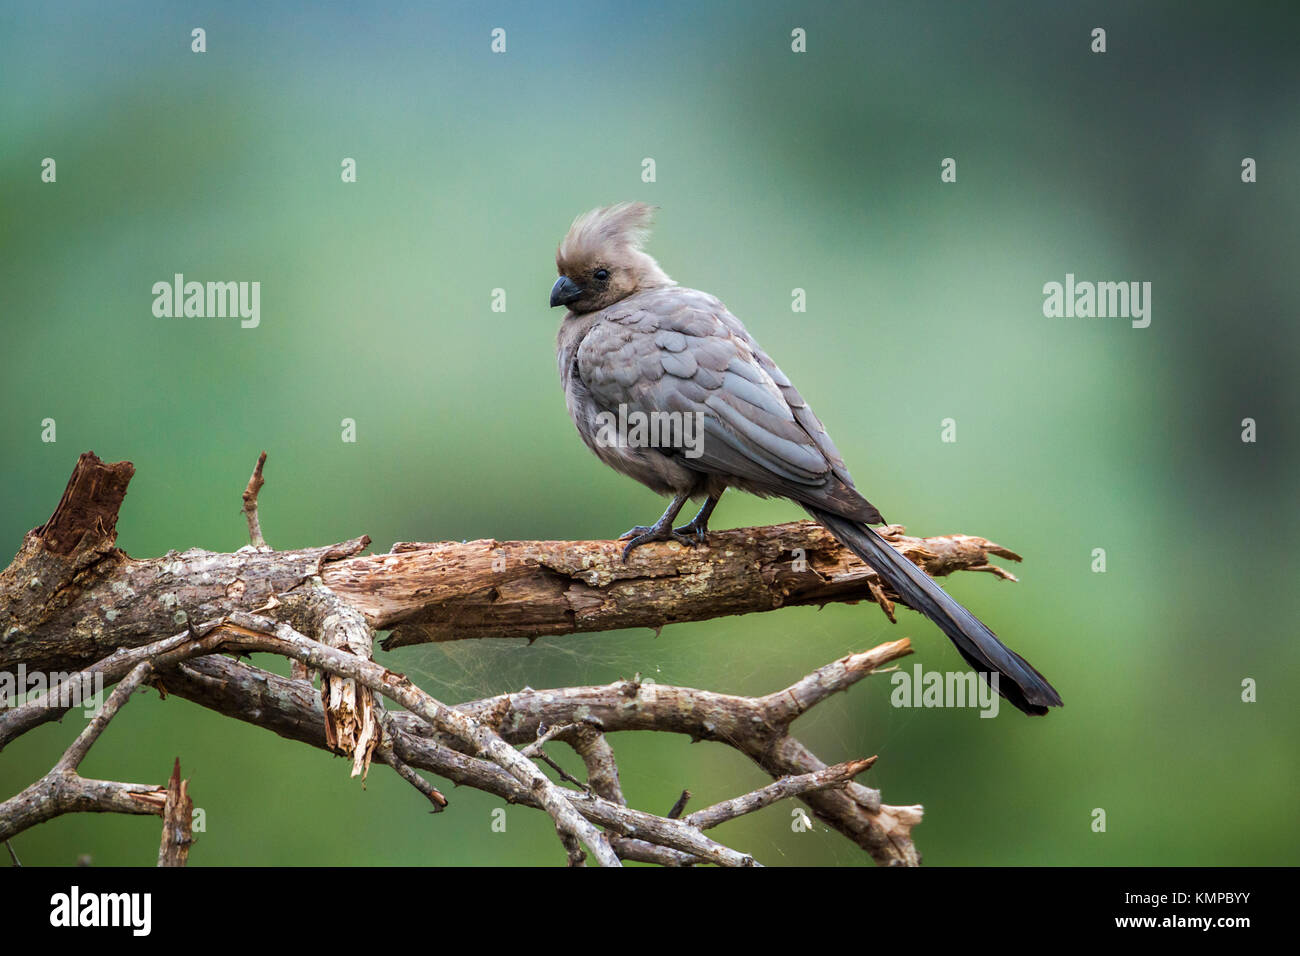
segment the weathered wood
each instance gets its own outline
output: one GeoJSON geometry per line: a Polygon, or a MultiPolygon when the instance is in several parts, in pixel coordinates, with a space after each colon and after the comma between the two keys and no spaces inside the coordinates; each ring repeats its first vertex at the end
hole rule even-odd
{"type": "Polygon", "coordinates": [[[131,462],[104,463],[91,451],[80,456],[61,499],[48,522],[31,533],[49,553],[67,556],[81,550],[112,547],[115,537],[115,528],[120,506],[135,470],[131,462]]]}
{"type": "MultiPolygon", "coordinates": [[[[126,558],[115,546],[117,514],[135,467],[129,462],[103,463],[92,451],[81,454],[59,503],[48,521],[27,533],[16,557],[0,575],[0,671],[21,661],[31,668],[42,668],[46,660],[33,645],[32,632],[50,623],[87,588],[92,588],[126,558]]],[[[63,655],[62,649],[50,659],[57,662],[63,655]]]]}
{"type": "MultiPolygon", "coordinates": [[[[635,551],[625,565],[621,560],[622,544],[612,541],[499,541],[488,539],[462,543],[396,544],[391,554],[366,556],[330,564],[321,571],[324,583],[363,612],[375,627],[393,629],[383,645],[386,650],[422,642],[494,637],[534,637],[640,627],[659,628],[671,623],[774,610],[786,606],[876,600],[882,590],[879,576],[813,521],[711,532],[708,545],[693,548],[674,543],[649,545],[635,551]]],[[[985,539],[966,535],[916,539],[895,528],[885,530],[890,543],[935,576],[962,570],[990,571],[1015,579],[989,562],[990,553],[1017,560],[1019,556],[985,539]]],[[[898,598],[885,589],[886,605],[898,598]]]]}
{"type": "Polygon", "coordinates": [[[193,802],[188,791],[189,781],[181,779],[179,758],[177,758],[167,786],[166,801],[163,811],[163,826],[158,859],[158,867],[183,867],[187,865],[192,839],[193,802]]]}
{"type": "MultiPolygon", "coordinates": [[[[367,536],[323,547],[279,552],[248,547],[226,554],[195,549],[137,561],[113,546],[116,512],[133,468],[127,463],[106,465],[90,454],[82,458],[52,519],[29,534],[13,564],[0,575],[0,668],[57,671],[83,668],[122,647],[138,647],[194,622],[264,607],[315,577],[364,615],[369,627],[391,629],[385,649],[430,641],[496,637],[533,637],[639,627],[660,628],[670,623],[773,610],[784,606],[879,600],[888,611],[897,597],[882,589],[877,574],[811,521],[712,532],[707,545],[690,549],[675,543],[645,545],[624,565],[618,541],[479,541],[396,545],[390,554],[360,556],[370,541],[367,536]]],[[[988,571],[1015,580],[989,561],[990,554],[1020,560],[1013,552],[975,536],[908,537],[895,527],[885,532],[892,544],[935,576],[962,570],[988,571]]]]}
{"type": "Polygon", "coordinates": [[[0,670],[12,670],[22,662],[30,672],[77,669],[100,659],[120,647],[136,647],[185,627],[187,623],[217,618],[234,610],[259,608],[277,595],[291,591],[330,562],[362,551],[370,541],[365,536],[348,542],[294,551],[264,552],[246,548],[227,554],[194,549],[145,560],[134,560],[116,548],[83,572],[47,566],[41,590],[52,591],[44,607],[23,599],[32,569],[26,547],[0,580],[0,670]]]}
{"type": "MultiPolygon", "coordinates": [[[[877,670],[912,652],[909,640],[903,639],[834,661],[786,688],[755,698],[635,681],[620,681],[607,685],[521,691],[457,705],[454,709],[493,728],[508,742],[521,745],[537,739],[539,729],[589,719],[606,732],[641,731],[679,733],[696,740],[712,740],[743,753],[775,779],[823,771],[828,766],[789,733],[794,719],[832,694],[844,691],[877,670]]],[[[169,692],[236,719],[253,723],[286,738],[326,749],[320,700],[306,681],[295,681],[225,657],[212,656],[183,661],[164,675],[169,692]]],[[[911,829],[921,821],[923,809],[916,805],[893,806],[883,803],[879,791],[854,782],[843,787],[798,794],[815,816],[862,847],[881,865],[917,865],[921,859],[911,839],[911,829]]],[[[519,799],[507,774],[475,760],[459,740],[436,731],[413,713],[393,713],[394,747],[403,761],[457,783],[486,790],[508,799],[519,799]]]]}
{"type": "MultiPolygon", "coordinates": [[[[831,770],[788,733],[791,721],[831,693],[844,689],[881,664],[909,652],[906,640],[844,658],[763,699],[628,682],[602,687],[531,691],[450,708],[370,659],[374,628],[391,629],[386,647],[466,638],[523,637],[642,627],[837,601],[875,600],[892,619],[894,600],[875,573],[813,522],[713,532],[705,546],[649,544],[624,563],[615,541],[471,542],[396,545],[389,554],[363,556],[368,537],[317,548],[275,553],[263,544],[257,509],[263,454],[242,497],[253,545],[228,554],[194,549],[136,561],[114,546],[117,513],[134,470],[129,462],[109,464],[83,454],[51,519],[28,534],[15,560],[0,575],[0,672],[43,671],[57,688],[96,675],[122,681],[106,708],[47,777],[0,806],[0,833],[12,833],[60,813],[89,810],[171,813],[162,856],[180,862],[188,845],[180,826],[186,794],[177,774],[168,789],[80,779],[74,768],[104,723],[148,673],[206,707],[353,757],[353,773],[364,774],[372,757],[392,767],[440,808],[447,800],[413,770],[418,767],[549,812],[573,863],[587,850],[610,866],[621,856],[675,865],[706,861],[747,866],[753,859],[703,837],[689,824],[626,808],[606,731],[666,731],[720,741],[748,755],[779,783],[712,808],[719,819],[793,795],[883,863],[914,864],[920,860],[909,834],[922,815],[920,806],[884,806],[877,791],[847,781],[858,762],[831,770]],[[268,651],[323,672],[323,705],[306,680],[288,680],[211,655],[221,650],[268,651]],[[552,739],[576,746],[590,779],[573,792],[549,782],[529,758],[554,764],[541,745],[552,739]],[[377,704],[381,692],[410,712],[387,714],[377,704]]],[[[1018,561],[1019,556],[982,538],[959,534],[925,539],[884,530],[891,544],[934,576],[969,569],[1015,578],[989,562],[990,554],[1018,561]]],[[[37,701],[11,709],[0,721],[0,745],[67,709],[37,701]]]]}

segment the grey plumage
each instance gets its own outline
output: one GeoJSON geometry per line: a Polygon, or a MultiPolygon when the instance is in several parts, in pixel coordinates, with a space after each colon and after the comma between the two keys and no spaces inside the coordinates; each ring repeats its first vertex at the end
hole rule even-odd
{"type": "Polygon", "coordinates": [[[1038,714],[1062,702],[1051,685],[932,580],[867,527],[884,519],[856,489],[840,454],[818,418],[786,376],[715,296],[677,286],[642,249],[652,210],[643,204],[629,203],[592,211],[576,220],[557,253],[558,278],[550,303],[569,307],[558,336],[557,357],[569,413],[588,447],[606,464],[675,500],[655,526],[633,528],[627,550],[653,540],[702,541],[713,505],[727,487],[794,500],[879,573],[905,603],[936,621],[976,670],[999,673],[998,690],[1022,711],[1038,714]],[[600,415],[625,413],[697,415],[703,432],[694,458],[682,447],[631,446],[601,439],[600,415]],[[693,523],[674,532],[672,523],[686,499],[706,496],[706,504],[693,523]]]}
{"type": "Polygon", "coordinates": [[[567,319],[560,330],[558,358],[570,414],[583,438],[602,461],[660,493],[719,494],[726,487],[823,506],[859,520],[878,523],[881,515],[856,491],[841,456],[819,420],[788,379],[719,300],[698,290],[667,286],[634,293],[606,309],[567,319]],[[700,457],[692,460],[670,449],[607,447],[597,443],[596,413],[616,413],[621,405],[629,412],[701,414],[704,431],[700,457]]]}

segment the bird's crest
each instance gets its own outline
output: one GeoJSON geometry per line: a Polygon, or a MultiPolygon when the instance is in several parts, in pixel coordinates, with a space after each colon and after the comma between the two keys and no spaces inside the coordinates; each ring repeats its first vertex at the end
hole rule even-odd
{"type": "Polygon", "coordinates": [[[624,202],[594,209],[576,218],[557,251],[557,263],[563,267],[570,264],[585,263],[631,251],[640,251],[649,234],[655,208],[643,202],[624,202]]]}

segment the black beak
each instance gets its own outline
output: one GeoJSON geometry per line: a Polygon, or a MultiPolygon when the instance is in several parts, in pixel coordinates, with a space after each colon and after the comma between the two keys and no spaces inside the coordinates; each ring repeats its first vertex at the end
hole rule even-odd
{"type": "Polygon", "coordinates": [[[580,287],[566,276],[560,276],[552,288],[550,296],[550,306],[554,307],[562,305],[567,306],[571,304],[581,297],[585,290],[580,287]]]}

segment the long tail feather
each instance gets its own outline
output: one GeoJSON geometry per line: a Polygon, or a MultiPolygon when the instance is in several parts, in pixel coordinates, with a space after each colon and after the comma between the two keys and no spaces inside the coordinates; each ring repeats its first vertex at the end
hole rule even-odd
{"type": "Polygon", "coordinates": [[[1063,705],[1060,696],[1047,680],[1025,660],[1002,643],[993,632],[943,590],[935,581],[865,524],[805,505],[811,516],[830,531],[838,540],[879,573],[884,582],[910,607],[924,614],[944,631],[967,662],[987,681],[989,672],[999,674],[996,689],[1019,710],[1032,715],[1046,714],[1049,707],[1063,705]]]}

